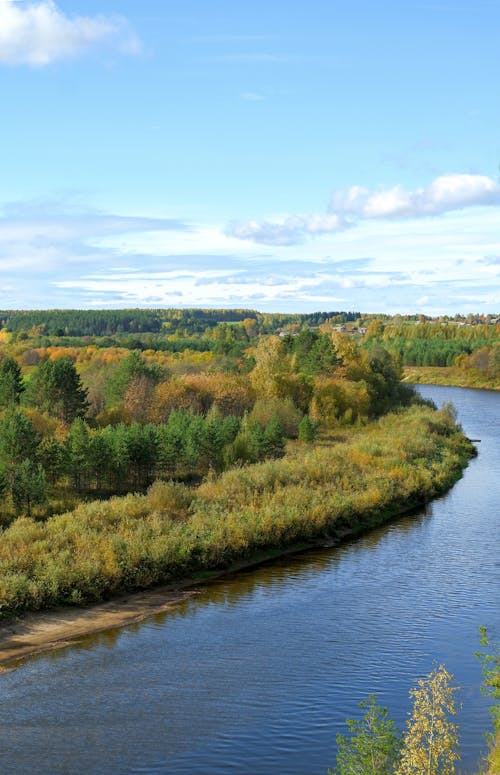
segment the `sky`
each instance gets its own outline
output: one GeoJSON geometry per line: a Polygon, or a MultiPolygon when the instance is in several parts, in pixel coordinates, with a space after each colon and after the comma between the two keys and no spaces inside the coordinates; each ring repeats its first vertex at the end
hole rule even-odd
{"type": "Polygon", "coordinates": [[[361,310],[365,312],[443,314],[500,313],[500,4],[493,0],[255,0],[0,0],[0,308],[238,307],[267,311],[361,310]]]}

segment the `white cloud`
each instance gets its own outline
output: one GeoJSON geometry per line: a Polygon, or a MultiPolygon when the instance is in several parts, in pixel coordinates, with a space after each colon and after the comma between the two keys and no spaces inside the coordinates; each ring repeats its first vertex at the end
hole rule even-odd
{"type": "Polygon", "coordinates": [[[27,64],[35,66],[43,66],[55,61],[76,55],[89,46],[105,41],[112,41],[125,53],[138,53],[139,44],[126,21],[119,17],[109,17],[101,15],[90,17],[77,16],[69,17],[63,14],[52,0],[39,0],[20,5],[12,0],[0,0],[0,63],[11,64],[27,64]]]}
{"type": "Polygon", "coordinates": [[[409,192],[400,186],[372,191],[363,187],[355,186],[333,193],[330,210],[333,213],[360,218],[381,218],[422,217],[436,215],[473,206],[488,206],[500,204],[500,186],[496,180],[486,176],[467,174],[452,174],[438,177],[426,187],[409,192]]]}
{"type": "Polygon", "coordinates": [[[403,218],[425,218],[476,206],[489,206],[500,205],[500,184],[491,177],[468,174],[453,174],[438,177],[427,186],[413,191],[408,191],[401,186],[372,190],[359,186],[353,186],[333,193],[328,214],[290,215],[277,220],[265,219],[261,220],[251,219],[229,224],[226,233],[241,240],[250,240],[257,243],[272,245],[292,245],[302,243],[306,237],[343,231],[363,220],[383,219],[396,221],[403,218]]]}
{"type": "Polygon", "coordinates": [[[264,220],[251,220],[233,223],[228,226],[227,234],[242,240],[251,240],[259,243],[276,246],[297,244],[303,241],[306,236],[324,234],[342,230],[348,227],[348,223],[341,216],[334,214],[311,214],[309,215],[293,215],[278,221],[264,220]]]}

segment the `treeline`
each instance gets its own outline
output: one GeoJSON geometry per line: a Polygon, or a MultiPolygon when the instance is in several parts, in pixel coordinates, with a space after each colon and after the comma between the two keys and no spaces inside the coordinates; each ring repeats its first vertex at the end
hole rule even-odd
{"type": "MultiPolygon", "coordinates": [[[[471,340],[463,339],[413,338],[408,339],[396,338],[389,341],[385,340],[391,352],[395,353],[403,366],[453,366],[458,356],[464,354],[468,355],[474,350],[474,345],[471,340]]],[[[483,346],[484,340],[475,341],[478,347],[483,346]]]]}
{"type": "Polygon", "coordinates": [[[500,324],[460,324],[452,322],[389,322],[378,319],[370,322],[367,327],[365,341],[369,347],[376,342],[387,348],[391,353],[397,357],[402,366],[418,366],[449,367],[463,364],[462,356],[468,356],[485,348],[491,348],[500,343],[500,324]]]}
{"type": "Polygon", "coordinates": [[[0,311],[0,325],[9,332],[18,334],[23,332],[26,336],[36,334],[52,337],[84,337],[89,336],[100,337],[126,334],[149,333],[159,333],[162,329],[169,334],[176,333],[188,336],[203,334],[207,329],[216,328],[220,323],[233,324],[252,320],[256,333],[272,333],[281,327],[290,325],[305,326],[317,326],[328,321],[343,323],[356,320],[361,313],[336,311],[305,314],[262,313],[251,310],[177,309],[163,309],[155,310],[133,309],[129,310],[25,310],[0,311]]]}

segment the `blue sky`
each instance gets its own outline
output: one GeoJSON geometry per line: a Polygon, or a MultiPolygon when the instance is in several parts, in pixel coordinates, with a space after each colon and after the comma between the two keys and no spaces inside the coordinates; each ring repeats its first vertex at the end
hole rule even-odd
{"type": "Polygon", "coordinates": [[[0,0],[0,308],[174,306],[245,307],[273,311],[356,309],[372,312],[422,312],[427,314],[500,311],[500,58],[498,47],[500,8],[497,0],[320,1],[148,0],[0,0]]]}

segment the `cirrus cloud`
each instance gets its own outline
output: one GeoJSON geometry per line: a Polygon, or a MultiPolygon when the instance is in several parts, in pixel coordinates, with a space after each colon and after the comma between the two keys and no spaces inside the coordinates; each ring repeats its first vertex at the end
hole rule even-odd
{"type": "Polygon", "coordinates": [[[120,17],[99,15],[94,17],[75,16],[70,18],[59,10],[53,0],[39,0],[22,5],[10,0],[0,0],[0,63],[12,65],[25,64],[36,66],[43,66],[60,59],[75,56],[90,46],[102,42],[113,42],[121,50],[127,53],[138,53],[139,43],[126,20],[120,17]]]}

